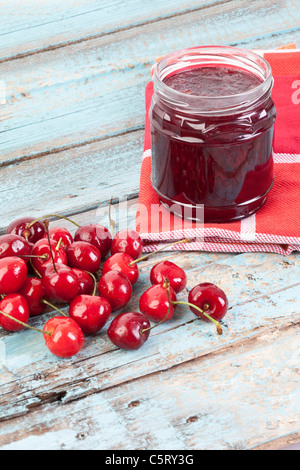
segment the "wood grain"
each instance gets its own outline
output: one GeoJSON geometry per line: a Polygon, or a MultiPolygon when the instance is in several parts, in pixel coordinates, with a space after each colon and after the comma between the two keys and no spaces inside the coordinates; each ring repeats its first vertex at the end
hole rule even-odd
{"type": "Polygon", "coordinates": [[[0,10],[3,24],[1,30],[2,39],[0,49],[1,61],[13,59],[34,54],[43,50],[48,50],[129,29],[135,28],[146,23],[150,24],[171,17],[175,17],[204,9],[211,5],[221,5],[233,0],[208,0],[196,3],[190,0],[173,0],[172,2],[157,0],[152,1],[150,10],[148,3],[137,0],[129,0],[125,2],[121,2],[114,0],[76,0],[67,0],[63,2],[56,0],[43,0],[42,4],[39,0],[31,0],[24,2],[20,0],[13,0],[15,8],[15,15],[11,14],[12,1],[0,1],[0,10]]]}

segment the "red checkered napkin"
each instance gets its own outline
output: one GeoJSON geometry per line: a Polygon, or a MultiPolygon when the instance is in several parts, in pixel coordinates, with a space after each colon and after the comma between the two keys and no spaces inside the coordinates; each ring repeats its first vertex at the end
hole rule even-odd
{"type": "Polygon", "coordinates": [[[275,182],[263,207],[255,214],[241,221],[219,224],[199,224],[185,221],[171,214],[161,206],[157,195],[151,185],[151,142],[149,112],[153,90],[153,83],[149,82],[145,91],[146,108],[144,149],[140,180],[139,203],[136,220],[136,227],[146,245],[145,251],[150,252],[156,249],[225,252],[248,252],[252,251],[273,252],[287,255],[294,251],[300,251],[300,215],[299,211],[300,189],[300,50],[283,49],[271,51],[256,51],[266,58],[272,67],[274,79],[273,97],[277,111],[277,118],[275,126],[274,152],[275,182]],[[180,240],[184,238],[195,240],[190,243],[179,243],[171,247],[164,246],[173,241],[180,240]],[[167,226],[163,220],[168,220],[167,226]],[[158,223],[151,223],[156,219],[158,223]],[[150,214],[148,218],[145,213],[150,214]]]}

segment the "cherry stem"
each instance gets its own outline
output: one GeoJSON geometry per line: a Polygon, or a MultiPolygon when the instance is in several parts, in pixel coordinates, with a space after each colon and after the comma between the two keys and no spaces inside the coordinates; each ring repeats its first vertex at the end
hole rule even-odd
{"type": "Polygon", "coordinates": [[[19,324],[23,326],[24,327],[28,328],[41,333],[44,334],[46,334],[50,336],[52,335],[52,333],[45,331],[39,329],[31,326],[21,321],[6,313],[0,310],[0,314],[1,314],[19,324]]]}
{"type": "Polygon", "coordinates": [[[96,296],[97,288],[97,281],[95,276],[91,272],[85,271],[87,274],[91,276],[94,282],[94,289],[92,295],[92,296],[96,296]]]}
{"type": "Polygon", "coordinates": [[[55,249],[56,252],[58,252],[61,246],[62,242],[62,236],[59,240],[55,249]]]}
{"type": "Polygon", "coordinates": [[[174,242],[173,242],[158,249],[153,252],[147,254],[139,258],[132,261],[128,264],[130,266],[144,260],[146,260],[151,256],[159,252],[164,250],[169,247],[176,245],[180,243],[190,243],[191,241],[190,239],[186,238],[185,239],[174,242]]]}
{"type": "Polygon", "coordinates": [[[214,319],[203,310],[201,309],[197,306],[191,303],[183,301],[172,301],[172,304],[175,305],[185,305],[193,308],[197,310],[206,317],[212,322],[216,325],[217,331],[219,335],[222,335],[222,329],[220,323],[214,319]]]}
{"type": "Polygon", "coordinates": [[[26,240],[27,242],[28,240],[30,235],[30,231],[27,229],[25,229],[22,234],[22,235],[26,240]]]}
{"type": "Polygon", "coordinates": [[[48,241],[50,250],[50,252],[53,264],[54,270],[57,274],[56,264],[55,266],[55,261],[51,245],[50,237],[49,232],[49,220],[47,219],[45,219],[44,222],[43,221],[45,227],[48,241]]]}
{"type": "Polygon", "coordinates": [[[61,216],[57,214],[51,214],[39,218],[35,220],[27,225],[27,228],[31,228],[34,224],[46,218],[46,219],[51,218],[58,218],[63,219],[73,224],[79,228],[80,228],[80,225],[76,223],[76,222],[69,218],[64,216],[61,216]]]}
{"type": "Polygon", "coordinates": [[[44,255],[18,255],[19,258],[34,258],[47,259],[47,255],[46,254],[44,255]]]}
{"type": "Polygon", "coordinates": [[[159,322],[152,326],[141,330],[141,334],[142,334],[155,328],[161,324],[165,322],[168,317],[170,312],[171,306],[173,303],[171,300],[169,286],[170,288],[170,283],[168,279],[166,278],[164,281],[163,286],[166,290],[168,295],[168,301],[169,305],[168,306],[168,310],[166,314],[163,319],[162,318],[159,322]]]}
{"type": "Polygon", "coordinates": [[[29,261],[34,272],[37,276],[38,277],[41,279],[42,279],[42,276],[34,266],[32,262],[32,261],[31,257],[29,261]]]}
{"type": "Polygon", "coordinates": [[[68,315],[61,310],[59,308],[52,304],[48,301],[44,299],[42,299],[41,302],[50,307],[58,312],[62,315],[66,317],[68,317],[68,315]]]}

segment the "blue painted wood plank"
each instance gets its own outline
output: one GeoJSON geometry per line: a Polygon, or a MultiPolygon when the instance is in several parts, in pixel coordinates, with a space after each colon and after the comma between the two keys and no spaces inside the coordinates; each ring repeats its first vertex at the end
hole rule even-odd
{"type": "MultiPolygon", "coordinates": [[[[2,60],[15,55],[33,53],[42,48],[56,47],[61,45],[115,32],[123,29],[135,27],[148,23],[164,20],[170,17],[177,17],[187,13],[201,11],[210,7],[217,7],[220,13],[226,10],[225,3],[232,3],[232,7],[241,18],[245,20],[242,10],[243,5],[242,1],[230,0],[226,1],[208,0],[196,3],[189,0],[182,1],[176,0],[153,1],[150,9],[147,3],[136,0],[129,0],[128,2],[106,1],[88,0],[57,2],[47,0],[42,3],[36,0],[30,0],[25,3],[18,0],[13,16],[11,12],[11,5],[5,1],[0,4],[0,9],[2,21],[1,40],[1,46],[2,60]]],[[[268,0],[263,4],[256,2],[250,7],[257,12],[256,21],[275,12],[277,13],[280,20],[280,26],[285,25],[289,14],[293,14],[292,10],[296,2],[286,2],[286,9],[281,10],[282,5],[275,4],[268,0]]],[[[263,31],[266,27],[266,23],[262,20],[263,31]]]]}
{"type": "Polygon", "coordinates": [[[6,60],[19,55],[28,55],[44,48],[46,49],[80,41],[93,37],[110,34],[144,24],[153,22],[195,11],[220,3],[227,3],[216,0],[208,0],[195,3],[191,0],[152,0],[150,9],[148,4],[139,0],[129,0],[125,2],[114,0],[68,0],[62,2],[50,0],[29,0],[25,2],[20,0],[14,0],[14,14],[12,14],[12,4],[8,2],[0,2],[1,28],[0,60],[6,60]]]}

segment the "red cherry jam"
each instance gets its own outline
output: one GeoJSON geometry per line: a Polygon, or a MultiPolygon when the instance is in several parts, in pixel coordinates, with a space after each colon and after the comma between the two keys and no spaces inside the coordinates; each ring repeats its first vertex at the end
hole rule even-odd
{"type": "Polygon", "coordinates": [[[230,47],[220,47],[211,46],[187,49],[170,54],[159,61],[154,70],[154,92],[150,111],[152,159],[152,184],[162,203],[172,212],[180,216],[199,221],[199,213],[202,218],[201,222],[227,222],[244,218],[257,211],[264,203],[274,181],[272,152],[274,124],[276,117],[276,111],[271,96],[273,80],[270,66],[264,59],[252,52],[230,47]]]}

